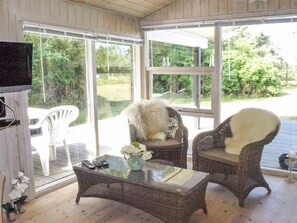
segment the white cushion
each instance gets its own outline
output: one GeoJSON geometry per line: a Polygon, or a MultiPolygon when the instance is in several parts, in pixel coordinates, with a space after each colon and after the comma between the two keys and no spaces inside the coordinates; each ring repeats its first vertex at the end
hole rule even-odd
{"type": "Polygon", "coordinates": [[[169,117],[168,112],[166,108],[166,102],[163,100],[157,99],[148,100],[132,104],[123,111],[127,116],[130,122],[135,128],[137,132],[137,136],[139,140],[145,139],[143,140],[152,139],[159,139],[163,141],[167,138],[165,132],[167,130],[169,122],[169,117]]]}
{"type": "Polygon", "coordinates": [[[275,131],[277,127],[280,123],[280,119],[273,113],[267,110],[255,108],[247,108],[243,109],[232,117],[230,121],[231,130],[233,135],[232,138],[225,138],[225,151],[230,154],[239,155],[243,147],[248,144],[254,142],[264,139],[267,135],[273,131],[275,131]]]}

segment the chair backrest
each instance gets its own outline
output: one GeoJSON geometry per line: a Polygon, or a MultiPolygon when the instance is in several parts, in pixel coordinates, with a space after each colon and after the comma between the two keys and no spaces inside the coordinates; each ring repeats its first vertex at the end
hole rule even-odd
{"type": "MultiPolygon", "coordinates": [[[[0,204],[4,203],[3,202],[3,196],[4,180],[5,176],[4,175],[1,170],[0,172],[0,202],[1,202],[0,204]]],[[[1,207],[0,214],[0,223],[4,222],[3,221],[2,214],[2,209],[1,207]]]]}
{"type": "Polygon", "coordinates": [[[148,100],[140,102],[134,103],[127,107],[123,112],[127,117],[130,124],[134,126],[135,130],[133,134],[136,134],[136,138],[140,140],[147,139],[155,139],[155,135],[159,140],[159,135],[162,139],[164,137],[158,134],[163,132],[167,129],[169,121],[168,111],[166,109],[166,104],[163,100],[155,99],[151,99],[153,100],[148,100]]]}
{"type": "MultiPolygon", "coordinates": [[[[166,109],[168,113],[169,118],[168,129],[165,133],[169,138],[174,138],[176,137],[170,137],[177,134],[174,134],[179,130],[183,129],[187,129],[186,128],[183,123],[182,118],[179,112],[173,108],[169,106],[166,106],[166,109]],[[174,118],[177,119],[177,123],[178,127],[176,127],[173,125],[172,124],[170,118],[174,118]]],[[[129,127],[130,139],[131,142],[136,141],[143,140],[138,137],[138,136],[136,128],[132,123],[131,124],[128,118],[129,127]]],[[[183,133],[184,135],[184,130],[183,133]]]]}
{"type": "Polygon", "coordinates": [[[70,105],[62,105],[64,106],[60,106],[52,108],[45,114],[42,120],[40,120],[42,123],[42,127],[43,133],[48,133],[50,142],[49,140],[50,145],[55,145],[53,144],[61,143],[66,137],[67,130],[71,122],[72,122],[77,119],[77,118],[79,114],[79,110],[76,106],[70,105]]]}
{"type": "Polygon", "coordinates": [[[225,142],[226,148],[226,152],[229,153],[239,155],[243,147],[246,145],[266,138],[270,133],[275,132],[275,135],[278,131],[280,126],[280,119],[273,113],[267,110],[256,108],[245,108],[238,112],[238,113],[231,117],[230,121],[230,125],[232,132],[232,137],[226,138],[225,142]]]}

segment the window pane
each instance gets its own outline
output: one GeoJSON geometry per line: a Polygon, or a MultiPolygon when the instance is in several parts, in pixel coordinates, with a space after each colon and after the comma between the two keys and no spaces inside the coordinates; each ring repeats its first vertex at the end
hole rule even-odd
{"type": "MultiPolygon", "coordinates": [[[[35,181],[36,189],[43,188],[48,184],[69,176],[73,175],[72,166],[84,159],[92,157],[95,155],[94,132],[87,120],[89,120],[88,115],[85,63],[85,41],[81,40],[45,35],[27,33],[24,41],[33,43],[33,85],[28,94],[29,98],[29,107],[28,112],[31,124],[35,123],[52,108],[62,105],[73,105],[79,108],[79,115],[77,119],[70,123],[70,127],[66,129],[66,143],[68,146],[70,154],[71,164],[68,163],[66,153],[62,140],[60,144],[53,144],[56,148],[56,159],[52,156],[49,165],[49,177],[44,177],[44,167],[40,167],[43,163],[40,158],[43,154],[48,152],[52,145],[48,139],[46,132],[41,129],[31,131],[31,142],[33,150],[35,181]]],[[[61,126],[57,130],[62,131],[61,126]]],[[[60,134],[61,139],[65,138],[60,134]]]]}
{"type": "Polygon", "coordinates": [[[128,137],[128,125],[127,120],[122,118],[120,114],[133,100],[133,75],[134,71],[133,56],[133,45],[127,45],[114,43],[96,42],[96,54],[97,84],[99,131],[100,154],[104,154],[106,153],[119,155],[120,148],[127,143],[128,137]]]}
{"type": "Polygon", "coordinates": [[[207,28],[191,29],[176,30],[156,31],[148,32],[149,43],[150,47],[150,51],[149,55],[150,59],[150,66],[155,67],[194,67],[192,66],[210,67],[214,66],[214,29],[211,27],[207,28]]]}
{"type": "Polygon", "coordinates": [[[163,98],[167,100],[173,106],[193,108],[207,109],[211,109],[211,75],[192,76],[194,75],[167,75],[153,75],[153,98],[163,98]]]}

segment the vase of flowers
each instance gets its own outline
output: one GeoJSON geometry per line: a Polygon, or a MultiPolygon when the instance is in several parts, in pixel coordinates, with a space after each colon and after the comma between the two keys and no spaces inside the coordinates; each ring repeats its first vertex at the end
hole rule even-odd
{"type": "Polygon", "coordinates": [[[27,203],[26,198],[27,200],[27,197],[24,193],[28,187],[29,185],[30,180],[29,178],[25,176],[23,172],[19,172],[17,178],[12,180],[11,182],[13,186],[13,188],[11,192],[10,191],[9,196],[16,210],[16,212],[20,214],[25,212],[24,207],[27,203]]]}
{"type": "Polygon", "coordinates": [[[8,195],[12,202],[8,202],[4,204],[2,204],[2,208],[5,209],[8,221],[10,221],[10,222],[15,220],[15,214],[20,214],[25,212],[24,208],[27,203],[26,198],[27,200],[27,196],[23,194],[29,186],[30,179],[29,178],[25,176],[23,172],[18,172],[18,177],[14,179],[11,182],[12,186],[12,190],[8,195]]]}
{"type": "Polygon", "coordinates": [[[152,151],[148,151],[146,150],[146,146],[137,142],[133,142],[129,145],[127,145],[121,148],[121,154],[123,154],[125,159],[127,159],[127,162],[131,170],[137,171],[141,170],[144,167],[145,161],[152,158],[152,151]]]}

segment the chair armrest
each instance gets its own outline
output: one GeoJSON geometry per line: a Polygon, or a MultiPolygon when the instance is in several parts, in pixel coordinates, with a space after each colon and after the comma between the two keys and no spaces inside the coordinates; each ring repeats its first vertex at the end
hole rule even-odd
{"type": "Polygon", "coordinates": [[[215,131],[213,130],[209,131],[207,131],[199,133],[193,140],[192,147],[193,151],[193,155],[197,153],[199,152],[197,151],[209,149],[214,147],[214,135],[215,131]]]}
{"type": "Polygon", "coordinates": [[[199,150],[205,150],[207,149],[225,147],[225,141],[226,137],[232,137],[232,134],[230,126],[230,121],[231,117],[229,117],[216,128],[213,130],[202,132],[200,133],[193,139],[192,150],[193,157],[198,155],[199,150]]]}

